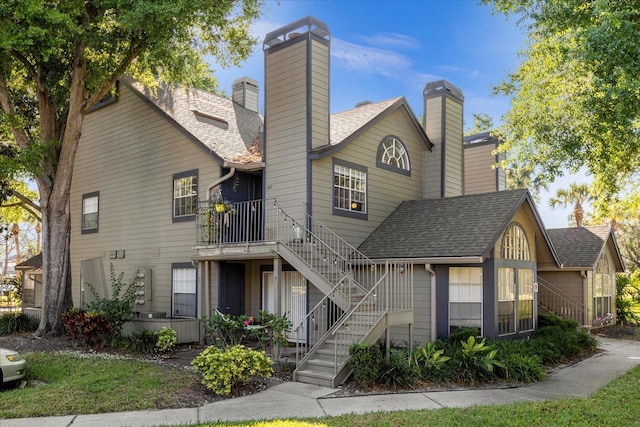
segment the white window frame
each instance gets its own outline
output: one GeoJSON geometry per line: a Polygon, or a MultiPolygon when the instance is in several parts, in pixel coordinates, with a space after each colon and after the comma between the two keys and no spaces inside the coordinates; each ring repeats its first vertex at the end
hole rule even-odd
{"type": "Polygon", "coordinates": [[[498,291],[498,321],[497,325],[498,329],[498,336],[508,335],[515,334],[516,330],[516,289],[515,276],[516,272],[514,268],[504,267],[498,268],[498,281],[497,285],[498,291]],[[511,307],[508,313],[504,307],[511,307]],[[502,328],[503,323],[507,328],[502,328]]]}
{"type": "Polygon", "coordinates": [[[82,234],[98,232],[99,220],[99,192],[95,192],[82,195],[82,217],[81,232],[82,234]]]}
{"type": "Polygon", "coordinates": [[[378,148],[377,157],[377,166],[381,168],[406,175],[410,175],[411,168],[408,151],[402,141],[397,136],[387,135],[381,142],[378,148]]]}
{"type": "Polygon", "coordinates": [[[172,263],[171,267],[172,287],[171,313],[172,317],[197,317],[197,269],[190,263],[172,263]]]}
{"type": "Polygon", "coordinates": [[[523,261],[531,261],[531,255],[528,240],[524,231],[518,224],[512,224],[505,233],[503,238],[502,255],[502,259],[507,259],[523,261]]]}
{"type": "Polygon", "coordinates": [[[518,303],[516,307],[517,317],[517,321],[516,325],[518,332],[525,332],[533,330],[535,326],[534,286],[534,273],[533,269],[520,268],[518,271],[518,281],[517,285],[518,303]],[[525,303],[529,305],[529,309],[526,311],[530,311],[531,315],[525,317],[523,307],[525,303]],[[529,323],[529,327],[524,326],[525,322],[529,323]]]}
{"type": "Polygon", "coordinates": [[[367,216],[367,169],[350,163],[334,159],[333,170],[333,213],[340,215],[362,218],[367,216]]]}
{"type": "Polygon", "coordinates": [[[198,202],[198,170],[192,170],[173,175],[173,182],[172,215],[174,223],[187,220],[194,220],[196,215],[198,202]]]}
{"type": "Polygon", "coordinates": [[[455,328],[462,327],[473,327],[478,328],[481,337],[483,334],[483,271],[482,267],[449,267],[449,313],[448,317],[449,327],[448,329],[450,334],[455,328]],[[479,313],[479,317],[463,319],[452,319],[453,308],[457,305],[461,308],[467,306],[469,310],[479,313]]]}

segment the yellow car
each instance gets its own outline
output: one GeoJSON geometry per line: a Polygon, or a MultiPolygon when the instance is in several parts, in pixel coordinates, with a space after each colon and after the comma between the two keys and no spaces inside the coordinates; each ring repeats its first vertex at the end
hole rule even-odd
{"type": "Polygon", "coordinates": [[[0,348],[0,384],[15,382],[24,378],[26,371],[26,361],[18,352],[4,348],[0,348]]]}

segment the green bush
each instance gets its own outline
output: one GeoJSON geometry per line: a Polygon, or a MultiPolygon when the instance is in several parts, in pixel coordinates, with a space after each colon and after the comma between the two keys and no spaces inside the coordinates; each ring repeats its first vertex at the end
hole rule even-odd
{"type": "Polygon", "coordinates": [[[517,353],[506,353],[503,359],[504,366],[497,369],[498,376],[511,380],[521,382],[537,382],[545,378],[545,373],[539,357],[535,355],[525,355],[517,353]]]}
{"type": "Polygon", "coordinates": [[[616,311],[617,321],[623,323],[638,323],[640,319],[634,312],[634,308],[640,304],[640,290],[638,287],[638,274],[635,273],[631,276],[624,274],[618,274],[616,278],[616,311]]]}
{"type": "Polygon", "coordinates": [[[246,383],[253,377],[268,377],[273,375],[272,361],[264,352],[248,349],[241,345],[237,345],[224,349],[210,345],[191,362],[194,369],[202,374],[202,384],[216,394],[226,396],[230,395],[236,386],[246,383]]]}
{"type": "Polygon", "coordinates": [[[577,322],[573,320],[569,319],[565,319],[556,315],[552,314],[543,314],[538,316],[538,328],[553,327],[560,327],[561,329],[574,330],[579,326],[577,322]]]}
{"type": "Polygon", "coordinates": [[[177,335],[176,331],[171,328],[167,327],[162,327],[158,334],[158,338],[156,344],[156,350],[162,353],[170,352],[174,350],[177,342],[177,335]]]}
{"type": "Polygon", "coordinates": [[[498,350],[494,348],[494,344],[488,344],[485,338],[478,342],[474,336],[469,336],[466,341],[460,341],[460,348],[452,356],[452,361],[455,368],[455,373],[458,379],[467,384],[474,384],[478,382],[494,380],[497,376],[496,368],[504,368],[504,364],[498,357],[498,350]]]}
{"type": "Polygon", "coordinates": [[[431,381],[440,381],[447,377],[447,363],[452,357],[445,355],[445,350],[437,347],[435,343],[427,342],[424,347],[418,347],[413,351],[412,360],[418,371],[420,378],[431,381]]]}
{"type": "Polygon", "coordinates": [[[418,377],[415,365],[411,363],[411,357],[406,349],[391,349],[390,351],[389,360],[383,359],[383,366],[379,378],[379,382],[389,387],[405,387],[414,384],[418,377]]]}
{"type": "Polygon", "coordinates": [[[596,340],[587,332],[575,329],[569,329],[562,325],[557,326],[547,326],[536,330],[532,336],[533,346],[533,354],[538,354],[544,364],[557,363],[580,354],[586,351],[592,350],[596,348],[597,344],[596,340]]]}
{"type": "Polygon", "coordinates": [[[474,327],[459,327],[452,332],[447,338],[447,341],[456,345],[463,341],[465,342],[471,337],[479,337],[480,333],[479,329],[474,327]]]}
{"type": "Polygon", "coordinates": [[[73,308],[62,315],[62,319],[65,327],[66,334],[70,336],[75,343],[92,348],[104,348],[112,336],[114,331],[112,322],[102,313],[88,312],[77,308],[73,308]]]}
{"type": "Polygon", "coordinates": [[[248,324],[248,317],[244,315],[238,316],[227,315],[217,312],[210,317],[203,317],[201,320],[204,326],[206,334],[210,336],[213,344],[220,347],[229,347],[239,345],[247,335],[246,325],[248,324]]]}
{"type": "Polygon", "coordinates": [[[368,386],[375,383],[379,378],[384,368],[385,359],[379,344],[353,344],[349,349],[349,362],[353,370],[354,379],[358,385],[364,386],[368,386]]]}
{"type": "Polygon", "coordinates": [[[151,330],[141,330],[133,333],[124,339],[124,348],[128,351],[139,354],[151,354],[155,352],[159,336],[159,332],[151,330]]]}
{"type": "Polygon", "coordinates": [[[113,264],[110,264],[110,275],[112,290],[112,295],[110,299],[99,295],[91,284],[87,284],[90,291],[94,297],[94,301],[86,304],[85,311],[100,313],[104,316],[111,322],[113,331],[112,334],[116,336],[121,336],[122,326],[133,319],[133,306],[135,299],[135,288],[132,283],[127,285],[122,282],[125,273],[121,273],[116,277],[113,264]]]}
{"type": "Polygon", "coordinates": [[[15,333],[35,331],[37,327],[37,322],[32,318],[22,312],[12,312],[0,315],[0,335],[6,335],[15,333]]]}

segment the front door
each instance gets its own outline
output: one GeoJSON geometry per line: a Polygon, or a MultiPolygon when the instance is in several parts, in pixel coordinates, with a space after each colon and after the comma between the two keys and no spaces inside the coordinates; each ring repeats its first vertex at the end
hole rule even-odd
{"type": "Polygon", "coordinates": [[[236,316],[245,314],[245,306],[244,302],[245,288],[245,264],[229,263],[222,262],[220,266],[220,283],[218,305],[218,310],[224,314],[236,316]]]}

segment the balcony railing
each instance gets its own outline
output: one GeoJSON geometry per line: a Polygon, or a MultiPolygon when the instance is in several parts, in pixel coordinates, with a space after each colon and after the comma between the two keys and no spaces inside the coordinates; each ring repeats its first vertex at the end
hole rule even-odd
{"type": "MultiPolygon", "coordinates": [[[[273,221],[273,218],[267,218],[265,210],[265,199],[244,202],[230,203],[217,205],[207,201],[201,201],[198,208],[196,224],[197,228],[197,246],[216,246],[226,244],[260,242],[274,239],[269,234],[266,225],[268,220],[273,221]]],[[[272,213],[277,216],[277,211],[272,213]]]]}

